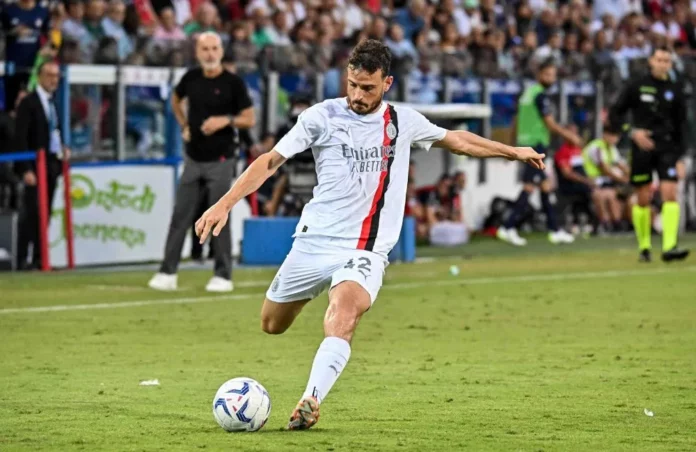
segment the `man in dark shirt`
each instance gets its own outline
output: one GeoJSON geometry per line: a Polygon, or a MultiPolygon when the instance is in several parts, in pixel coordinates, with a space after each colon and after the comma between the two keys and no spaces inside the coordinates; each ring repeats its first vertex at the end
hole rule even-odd
{"type": "Polygon", "coordinates": [[[47,34],[50,16],[49,10],[44,3],[39,4],[36,0],[20,0],[15,3],[7,2],[0,14],[0,20],[5,37],[6,67],[5,83],[6,93],[6,105],[10,106],[14,105],[16,97],[22,86],[26,84],[28,80],[41,44],[41,38],[47,34]]]}
{"type": "Polygon", "coordinates": [[[635,186],[638,200],[632,211],[633,223],[639,246],[641,262],[651,262],[651,215],[650,206],[653,171],[657,171],[660,182],[660,193],[662,197],[662,220],[663,228],[662,257],[664,261],[684,260],[690,251],[677,248],[680,208],[677,199],[677,174],[676,165],[683,153],[683,127],[686,120],[686,109],[682,84],[669,76],[672,66],[672,54],[666,47],[656,47],[649,60],[650,74],[639,77],[627,84],[610,110],[609,121],[616,127],[623,124],[625,114],[631,111],[633,128],[630,133],[633,142],[631,160],[631,183],[635,186]]]}
{"type": "MultiPolygon", "coordinates": [[[[251,128],[255,122],[254,110],[244,82],[240,77],[224,69],[221,63],[223,51],[220,38],[216,33],[206,32],[199,36],[196,43],[196,55],[201,67],[187,71],[176,88],[172,98],[173,111],[182,129],[182,135],[186,145],[184,160],[184,169],[177,192],[175,205],[166,242],[164,259],[159,272],[150,280],[149,287],[158,290],[174,290],[178,287],[176,274],[185,238],[196,214],[201,190],[206,189],[210,206],[230,188],[234,176],[236,147],[236,130],[251,128]],[[182,103],[185,98],[188,104],[188,115],[183,112],[182,103]]],[[[227,225],[220,235],[211,240],[215,260],[214,275],[206,287],[207,292],[228,292],[232,290],[231,233],[227,225]]]]}

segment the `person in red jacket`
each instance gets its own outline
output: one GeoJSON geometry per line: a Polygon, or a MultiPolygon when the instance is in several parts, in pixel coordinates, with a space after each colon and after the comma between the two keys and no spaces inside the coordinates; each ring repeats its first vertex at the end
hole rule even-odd
{"type": "MultiPolygon", "coordinates": [[[[594,188],[594,181],[586,175],[583,164],[582,149],[578,146],[567,141],[565,141],[554,155],[554,166],[557,177],[557,193],[562,201],[567,201],[573,203],[573,211],[576,213],[583,211],[591,218],[595,217],[592,211],[592,195],[594,188]]],[[[577,134],[577,126],[571,125],[568,128],[577,134]]]]}

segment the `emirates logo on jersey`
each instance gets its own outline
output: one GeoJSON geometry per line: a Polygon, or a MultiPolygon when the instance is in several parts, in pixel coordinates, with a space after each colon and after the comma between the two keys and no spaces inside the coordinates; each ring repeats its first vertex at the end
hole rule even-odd
{"type": "Polygon", "coordinates": [[[388,167],[388,159],[394,157],[395,147],[390,145],[375,146],[373,147],[355,149],[345,144],[342,147],[342,153],[345,158],[353,161],[351,166],[352,171],[361,173],[368,172],[378,172],[387,171],[388,167]]]}

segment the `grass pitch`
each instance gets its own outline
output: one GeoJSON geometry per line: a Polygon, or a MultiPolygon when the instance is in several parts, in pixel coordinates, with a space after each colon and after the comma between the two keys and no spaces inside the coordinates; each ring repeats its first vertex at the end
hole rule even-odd
{"type": "MultiPolygon", "coordinates": [[[[150,272],[107,271],[0,276],[0,450],[154,450],[330,451],[441,450],[695,450],[696,440],[696,259],[675,265],[638,265],[632,239],[586,241],[572,247],[554,248],[538,239],[523,251],[485,240],[461,249],[461,256],[441,257],[432,262],[390,266],[379,299],[361,323],[353,343],[353,355],[344,373],[322,406],[322,417],[316,428],[306,432],[281,431],[305,386],[314,353],[322,338],[321,322],[327,301],[326,294],[311,303],[288,333],[280,336],[263,335],[259,327],[260,303],[274,270],[237,270],[233,296],[210,296],[201,290],[211,273],[204,271],[181,272],[179,292],[164,295],[145,289],[150,272]],[[221,382],[240,375],[256,378],[270,391],[273,406],[270,421],[258,434],[228,434],[218,427],[211,414],[212,397],[221,382]],[[142,387],[138,382],[157,378],[161,386],[142,387]],[[449,274],[451,264],[460,267],[459,276],[449,274]]],[[[682,241],[693,249],[696,239],[682,241]]]]}

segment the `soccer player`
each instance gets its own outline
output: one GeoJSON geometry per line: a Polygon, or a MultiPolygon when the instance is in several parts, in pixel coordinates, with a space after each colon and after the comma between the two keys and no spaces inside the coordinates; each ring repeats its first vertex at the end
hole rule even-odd
{"type": "Polygon", "coordinates": [[[690,252],[677,247],[679,224],[680,207],[677,201],[678,175],[676,166],[683,152],[683,126],[686,120],[685,96],[680,82],[671,78],[672,58],[671,52],[665,47],[655,47],[649,60],[650,73],[637,78],[625,86],[609,113],[610,123],[615,127],[620,126],[626,113],[631,112],[633,128],[630,135],[633,142],[630,167],[631,175],[630,179],[636,190],[637,202],[632,209],[632,219],[639,246],[639,261],[644,262],[651,262],[651,185],[654,171],[658,173],[662,202],[662,222],[663,226],[662,243],[662,259],[667,262],[685,259],[690,252]]]}
{"type": "Polygon", "coordinates": [[[319,419],[319,406],[343,371],[351,355],[351,340],[361,317],[373,304],[381,287],[388,254],[398,240],[403,220],[411,146],[428,149],[433,145],[447,149],[456,154],[477,157],[499,157],[526,162],[538,169],[544,169],[543,156],[530,148],[515,148],[484,139],[466,131],[449,131],[434,125],[419,113],[409,108],[393,106],[383,101],[384,94],[392,87],[393,79],[390,75],[391,53],[384,44],[375,40],[364,40],[351,52],[347,72],[347,97],[327,100],[311,107],[300,115],[297,123],[270,152],[262,155],[251,164],[226,194],[199,219],[196,226],[201,240],[221,232],[235,204],[254,191],[288,159],[310,147],[315,157],[318,181],[313,198],[305,207],[295,233],[293,246],[267,292],[261,311],[261,328],[268,334],[281,334],[289,328],[306,303],[329,288],[329,304],[324,320],[325,337],[315,356],[306,389],[291,416],[288,428],[294,430],[311,428],[319,419]]]}
{"type": "MultiPolygon", "coordinates": [[[[542,154],[549,148],[551,133],[557,134],[572,144],[579,146],[582,140],[577,134],[559,125],[552,116],[551,103],[546,94],[547,90],[556,83],[557,70],[553,59],[548,59],[541,64],[537,73],[537,82],[526,89],[519,100],[516,124],[516,139],[518,145],[532,147],[542,154]]],[[[549,232],[548,239],[552,244],[569,243],[574,242],[574,237],[559,227],[555,210],[551,202],[550,197],[552,186],[544,170],[534,167],[525,167],[522,175],[523,189],[513,207],[513,211],[503,225],[498,230],[496,234],[498,238],[516,246],[526,246],[526,239],[519,236],[516,227],[521,216],[527,208],[529,196],[533,193],[536,187],[540,187],[542,204],[547,220],[547,225],[549,232]]]]}

